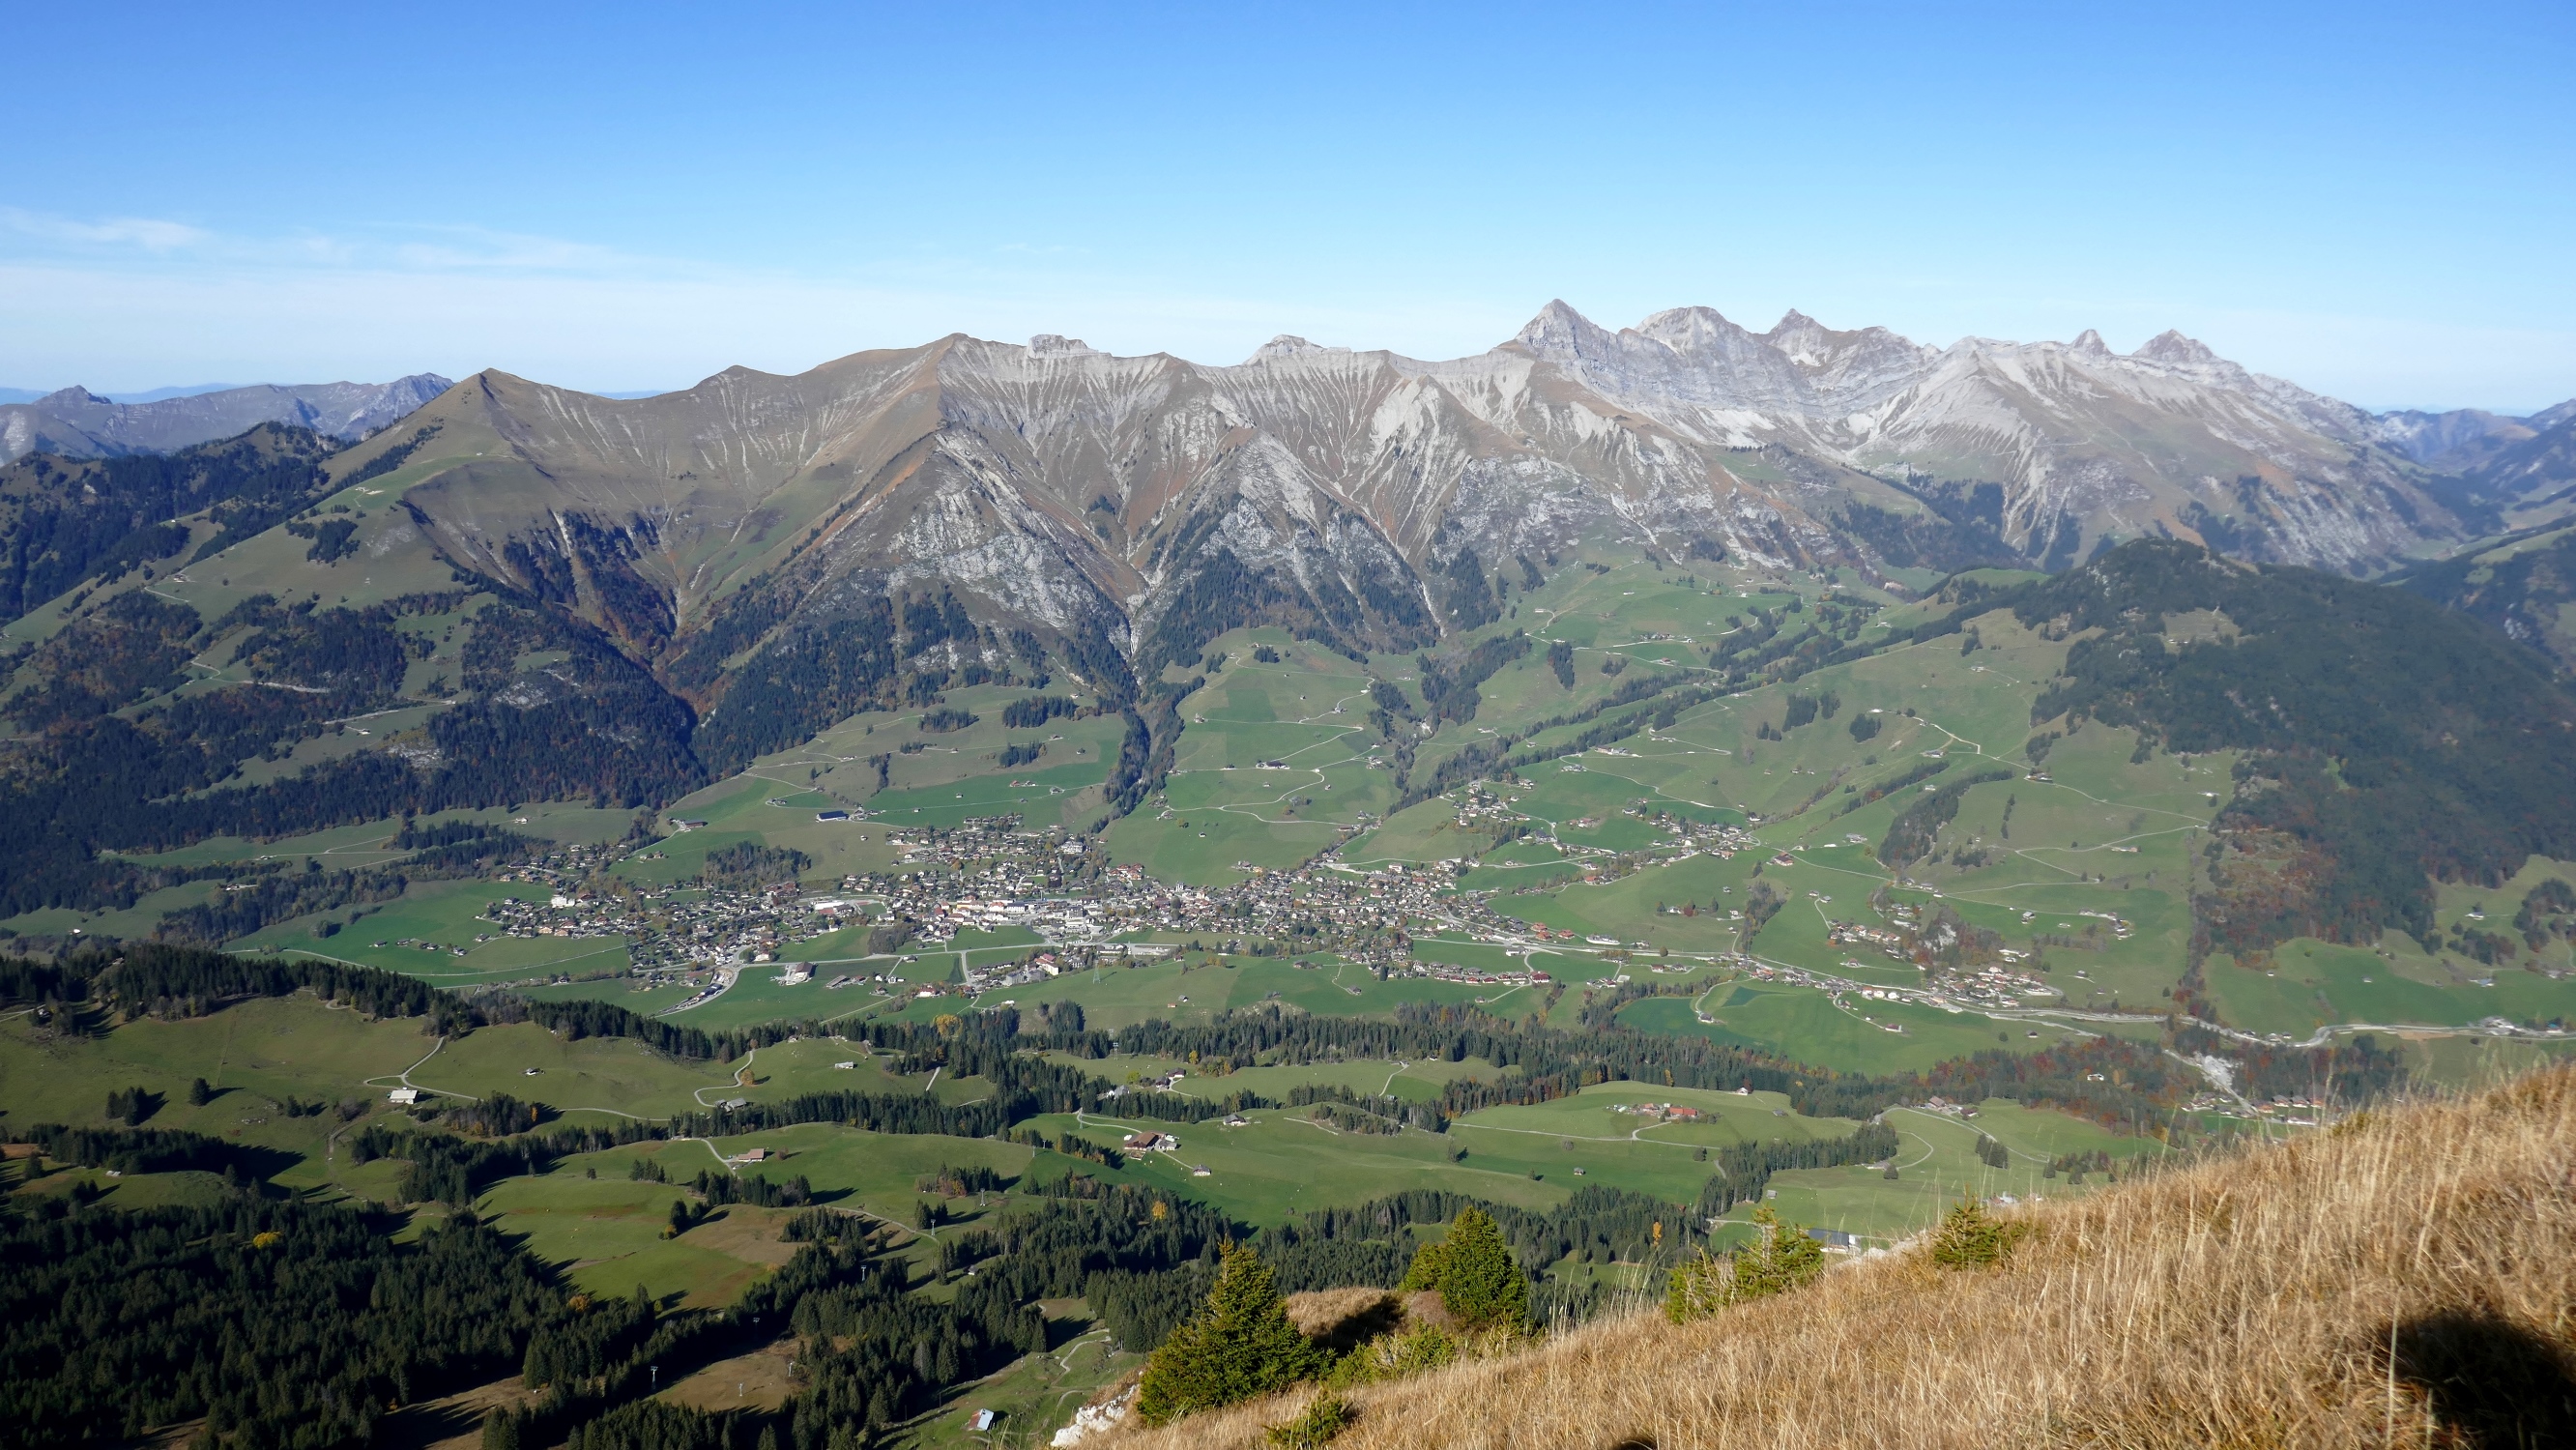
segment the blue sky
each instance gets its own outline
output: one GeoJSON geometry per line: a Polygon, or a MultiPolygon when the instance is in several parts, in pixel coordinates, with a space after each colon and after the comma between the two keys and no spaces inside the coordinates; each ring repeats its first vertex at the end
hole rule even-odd
{"type": "Polygon", "coordinates": [[[1610,326],[1670,305],[1707,304],[1760,329],[1793,305],[1835,327],[1885,324],[1918,339],[2070,337],[2090,325],[2123,350],[2175,325],[2247,364],[2365,404],[2537,408],[2576,390],[2576,6],[2257,5],[1292,6],[248,6],[28,7],[14,13],[0,115],[14,144],[0,203],[0,384],[135,389],[178,383],[507,371],[596,390],[682,385],[732,363],[779,371],[958,331],[1008,339],[1058,331],[1106,348],[1230,363],[1276,332],[1437,357],[1484,350],[1558,295],[1610,326]]]}

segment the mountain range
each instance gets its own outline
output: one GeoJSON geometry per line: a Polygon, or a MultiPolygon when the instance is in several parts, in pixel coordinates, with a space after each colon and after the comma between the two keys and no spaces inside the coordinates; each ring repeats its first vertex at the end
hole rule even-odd
{"type": "Polygon", "coordinates": [[[118,402],[76,385],[24,401],[0,402],[0,460],[13,460],[35,451],[71,458],[94,458],[167,451],[238,434],[263,422],[297,425],[342,441],[355,441],[401,418],[453,385],[446,379],[424,372],[382,384],[338,383],[250,386],[164,396],[138,402],[118,402]]]}
{"type": "Polygon", "coordinates": [[[1344,647],[1414,647],[1490,609],[1514,562],[1593,536],[1674,560],[1729,558],[1775,568],[1853,567],[1877,576],[1991,563],[2061,568],[2125,537],[2173,535],[2246,557],[2373,575],[2499,531],[2508,514],[2567,480],[2572,407],[2520,421],[2478,413],[2377,415],[2231,364],[2175,332],[2119,355],[2089,331],[2070,343],[1917,345],[1883,329],[1834,332],[1795,312],[1758,334],[1705,309],[1670,310],[1614,334],[1557,303],[1491,352],[1440,363],[1278,337],[1233,367],[1107,354],[1054,335],[1018,347],[963,337],[849,356],[792,377],[731,368],[690,389],[635,401],[609,400],[490,371],[471,377],[350,457],[423,441],[404,499],[427,539],[455,562],[571,606],[649,654],[714,630],[740,645],[830,620],[870,597],[947,587],[985,624],[1112,644],[1146,667],[1254,618],[1292,624],[1344,647]]]}
{"type": "MultiPolygon", "coordinates": [[[[426,373],[387,384],[245,389],[121,406],[74,388],[0,413],[9,447],[77,456],[139,452],[272,420],[359,442],[329,461],[333,478],[383,474],[398,487],[404,540],[383,539],[584,617],[707,707],[761,649],[798,650],[887,600],[938,596],[973,627],[934,631],[940,669],[1051,656],[1148,677],[1231,627],[1268,621],[1346,651],[1417,648],[1497,614],[1521,568],[1584,542],[1675,561],[1728,559],[1770,570],[1850,569],[1901,586],[1977,564],[2062,569],[2129,537],[2181,537],[2239,556],[2374,577],[2576,510],[2576,401],[2523,420],[2475,411],[2377,414],[2247,370],[2174,331],[2121,355],[2088,330],[2071,342],[1918,344],[1880,327],[1838,332],[1794,311],[1758,334],[1704,307],[1661,312],[1615,333],[1554,302],[1510,340],[1480,355],[1438,362],[1277,337],[1236,366],[1111,355],[1056,335],[1015,346],[954,335],[916,347],[857,353],[790,377],[733,367],[685,390],[620,401],[485,370],[452,386],[426,373]]],[[[35,509],[62,487],[35,458],[0,473],[0,491],[35,509]]]]}

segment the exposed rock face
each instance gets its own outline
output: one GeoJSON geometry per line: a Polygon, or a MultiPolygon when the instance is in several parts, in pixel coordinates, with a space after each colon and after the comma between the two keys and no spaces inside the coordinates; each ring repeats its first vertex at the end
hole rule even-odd
{"type": "Polygon", "coordinates": [[[1903,482],[1939,507],[1983,482],[2001,486],[1996,532],[2031,559],[2059,568],[2102,540],[2162,532],[2197,537],[2258,557],[2357,571],[2381,568],[2432,540],[2466,538],[2480,531],[2446,504],[2437,480],[2390,444],[2405,433],[2358,409],[2220,359],[2203,344],[2170,331],[2127,355],[2115,354],[2090,330],[2072,342],[2020,344],[1968,338],[1944,350],[1917,345],[1882,329],[1837,333],[1794,311],[1758,335],[1702,308],[1661,313],[1614,335],[1554,303],[1509,345],[1691,439],[1738,448],[1771,445],[1903,482]]]}
{"type": "Polygon", "coordinates": [[[452,386],[447,379],[420,373],[383,384],[337,383],[287,386],[263,385],[122,405],[78,387],[63,389],[28,403],[0,406],[0,462],[39,450],[76,458],[111,457],[144,452],[164,452],[241,433],[263,422],[292,423],[344,441],[358,440],[404,417],[452,386]]]}
{"type": "Polygon", "coordinates": [[[1756,334],[1705,308],[1673,309],[1615,333],[1554,302],[1512,339],[1486,354],[1438,363],[1277,337],[1231,368],[1111,354],[1050,334],[1019,347],[954,336],[917,348],[855,354],[790,378],[733,368],[683,392],[619,402],[485,372],[448,392],[412,420],[434,431],[437,466],[406,495],[424,535],[456,562],[573,606],[633,643],[738,660],[763,639],[882,600],[953,592],[982,634],[937,636],[950,657],[1107,650],[1145,669],[1188,660],[1225,627],[1276,621],[1342,649],[1418,649],[1458,622],[1454,591],[1586,541],[1771,567],[2017,561],[2063,567],[2109,540],[2162,532],[2242,554],[2365,572],[2478,530],[2473,503],[2419,461],[2435,436],[2484,436],[2475,420],[2386,420],[2238,367],[2174,332],[2121,356],[2088,331],[2071,343],[1919,345],[1880,328],[1836,332],[1796,312],[1756,334]]]}

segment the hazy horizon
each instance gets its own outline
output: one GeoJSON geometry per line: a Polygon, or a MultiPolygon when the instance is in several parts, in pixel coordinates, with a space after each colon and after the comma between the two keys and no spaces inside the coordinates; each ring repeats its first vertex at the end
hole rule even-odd
{"type": "Polygon", "coordinates": [[[1758,330],[1792,306],[1842,329],[1878,325],[1938,346],[1967,335],[2062,341],[2091,326],[2123,350],[2170,326],[2247,366],[2362,405],[2531,411],[2576,394],[2576,292],[2567,275],[2576,18],[2563,5],[2222,7],[2200,3],[2132,15],[1997,8],[1963,16],[1888,5],[1802,13],[1653,6],[1605,16],[1544,9],[1239,11],[784,7],[715,21],[693,10],[545,11],[515,17],[507,45],[444,14],[270,7],[254,25],[229,12],[148,6],[110,38],[61,8],[21,18],[22,50],[48,59],[16,79],[19,198],[0,218],[0,382],[135,394],[191,378],[366,379],[495,368],[586,390],[678,388],[733,364],[789,374],[843,354],[963,332],[1007,341],[1057,331],[1107,350],[1233,363],[1275,332],[1441,359],[1500,342],[1552,295],[1613,328],[1670,305],[1707,304],[1758,330]]]}

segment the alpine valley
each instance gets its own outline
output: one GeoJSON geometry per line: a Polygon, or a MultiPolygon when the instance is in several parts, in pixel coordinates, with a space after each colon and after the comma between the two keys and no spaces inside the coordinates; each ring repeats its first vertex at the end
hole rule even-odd
{"type": "Polygon", "coordinates": [[[1790,315],[1760,334],[1695,307],[1612,332],[1555,303],[1491,352],[1440,362],[1277,338],[1234,367],[960,337],[617,400],[491,372],[115,403],[72,388],[0,412],[0,1125],[13,1151],[0,1292],[0,1417],[37,1443],[735,1450],[1038,1444],[1474,1445],[1501,1404],[1516,1444],[1703,1444],[1698,1427],[1831,1408],[1815,1443],[1959,1444],[2025,1419],[2066,1443],[2326,1443],[2451,1433],[2459,1315],[2563,1311],[2565,1247],[2566,1058],[2576,1031],[2576,401],[2536,414],[2371,412],[2238,367],[2195,341],[1924,344],[1790,315]],[[1853,1378],[1883,1320],[1927,1344],[1924,1401],[1853,1378]],[[2518,1075],[2520,1086],[2391,1112],[2392,1097],[2518,1075]],[[2077,1342],[2125,1369],[2087,1385],[2061,1371],[2077,1342]],[[2319,1409],[2292,1432],[2263,1419],[2290,1386],[2319,1409]],[[2133,1348],[2139,1322],[2227,1363],[2133,1348]]]}

